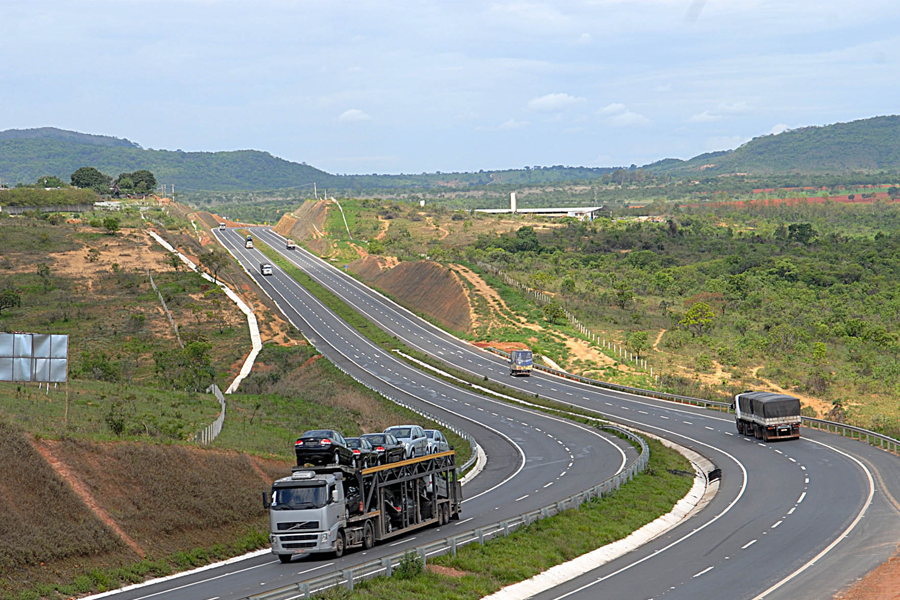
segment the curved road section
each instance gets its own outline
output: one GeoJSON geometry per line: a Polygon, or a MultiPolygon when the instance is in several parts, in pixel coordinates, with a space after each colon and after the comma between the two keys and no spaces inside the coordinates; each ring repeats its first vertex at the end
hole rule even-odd
{"type": "Polygon", "coordinates": [[[619,472],[639,457],[637,451],[628,443],[596,429],[553,416],[490,399],[452,385],[415,368],[367,340],[277,267],[271,277],[259,275],[259,264],[267,259],[257,250],[245,250],[242,237],[231,231],[219,233],[221,240],[297,328],[330,360],[367,386],[438,415],[472,434],[487,453],[487,467],[465,487],[462,518],[442,528],[423,529],[366,551],[352,551],[339,560],[323,555],[300,558],[285,566],[268,553],[203,571],[108,595],[118,599],[139,600],[150,599],[240,598],[396,553],[407,546],[411,547],[532,511],[577,493],[619,472]]]}
{"type": "Polygon", "coordinates": [[[252,233],[373,322],[410,345],[458,369],[504,381],[511,388],[596,411],[617,422],[663,436],[704,454],[724,470],[719,495],[700,515],[640,549],[538,597],[545,598],[685,598],[696,599],[828,598],[884,561],[894,552],[900,533],[900,471],[896,457],[866,444],[817,431],[804,430],[801,440],[765,444],[738,434],[732,417],[712,411],[597,388],[539,373],[523,379],[509,377],[505,362],[433,326],[305,250],[286,251],[284,239],[268,229],[256,228],[252,233]]]}

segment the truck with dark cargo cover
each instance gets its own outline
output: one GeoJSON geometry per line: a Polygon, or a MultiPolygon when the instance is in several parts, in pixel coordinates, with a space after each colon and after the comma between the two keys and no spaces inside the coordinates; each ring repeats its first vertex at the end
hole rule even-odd
{"type": "Polygon", "coordinates": [[[787,395],[757,391],[748,391],[735,396],[733,407],[735,411],[735,419],[738,432],[744,435],[753,436],[764,441],[779,439],[800,438],[801,413],[800,401],[796,398],[787,395]]]}
{"type": "Polygon", "coordinates": [[[447,524],[451,519],[458,519],[462,508],[462,492],[455,461],[455,450],[362,469],[341,465],[311,467],[301,466],[293,467],[291,475],[275,481],[263,502],[270,514],[270,540],[272,551],[284,563],[290,562],[292,557],[318,553],[329,553],[339,558],[348,547],[359,546],[368,550],[377,542],[399,536],[426,526],[447,524]]]}
{"type": "Polygon", "coordinates": [[[531,350],[523,349],[515,349],[510,351],[509,363],[510,369],[510,375],[515,376],[521,375],[530,376],[533,368],[533,354],[531,350]]]}

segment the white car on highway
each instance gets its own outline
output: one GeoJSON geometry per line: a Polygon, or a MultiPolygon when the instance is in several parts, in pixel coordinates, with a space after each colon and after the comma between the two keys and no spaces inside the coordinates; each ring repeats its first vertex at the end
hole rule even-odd
{"type": "Polygon", "coordinates": [[[423,428],[417,425],[400,425],[387,428],[384,432],[391,434],[406,447],[406,458],[410,458],[423,456],[428,453],[428,439],[423,428]]]}

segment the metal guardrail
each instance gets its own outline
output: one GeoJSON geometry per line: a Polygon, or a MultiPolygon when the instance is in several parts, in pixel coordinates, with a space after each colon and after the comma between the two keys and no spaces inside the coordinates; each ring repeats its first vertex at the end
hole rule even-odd
{"type": "Polygon", "coordinates": [[[219,414],[213,423],[207,426],[196,435],[196,439],[202,444],[210,444],[221,432],[224,422],[226,411],[226,403],[224,395],[216,384],[212,384],[207,388],[206,392],[211,393],[216,397],[220,404],[221,409],[219,414]]]}
{"type": "MultiPolygon", "coordinates": [[[[587,378],[539,365],[534,365],[535,369],[568,379],[595,386],[628,393],[703,407],[727,412],[731,412],[731,403],[701,399],[620,385],[587,378]]],[[[867,429],[841,423],[809,417],[801,416],[802,425],[813,429],[824,430],[869,443],[895,453],[900,452],[900,440],[867,429]]],[[[509,359],[509,353],[489,346],[486,350],[509,359]]]]}
{"type": "Polygon", "coordinates": [[[616,490],[646,468],[650,457],[649,447],[641,437],[629,431],[613,425],[601,425],[600,429],[624,436],[640,444],[641,450],[640,456],[624,471],[586,490],[544,507],[512,518],[474,529],[405,551],[291,585],[246,597],[241,600],[290,600],[302,598],[308,599],[314,594],[336,587],[342,587],[352,590],[356,582],[379,576],[390,577],[393,572],[412,551],[424,567],[429,558],[446,554],[456,555],[457,549],[475,542],[482,544],[494,538],[506,537],[511,533],[542,519],[556,515],[566,510],[577,508],[593,499],[598,499],[616,490]]]}

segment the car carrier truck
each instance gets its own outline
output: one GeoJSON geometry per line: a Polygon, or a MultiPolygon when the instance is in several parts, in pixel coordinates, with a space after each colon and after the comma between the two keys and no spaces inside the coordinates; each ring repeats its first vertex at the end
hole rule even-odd
{"type": "Polygon", "coordinates": [[[531,350],[523,350],[511,350],[509,359],[510,375],[515,376],[521,375],[530,376],[533,366],[533,354],[531,350]]]}
{"type": "Polygon", "coordinates": [[[442,525],[460,516],[462,502],[462,493],[455,462],[455,451],[450,451],[363,469],[339,465],[316,467],[293,467],[291,476],[276,480],[263,502],[270,514],[270,539],[272,551],[285,564],[293,557],[316,553],[330,553],[339,558],[348,547],[359,546],[369,550],[376,542],[399,536],[429,525],[442,525]]]}
{"type": "Polygon", "coordinates": [[[800,438],[801,412],[800,402],[797,398],[785,395],[758,391],[748,391],[735,396],[734,405],[736,425],[739,433],[767,441],[777,439],[800,438]]]}

